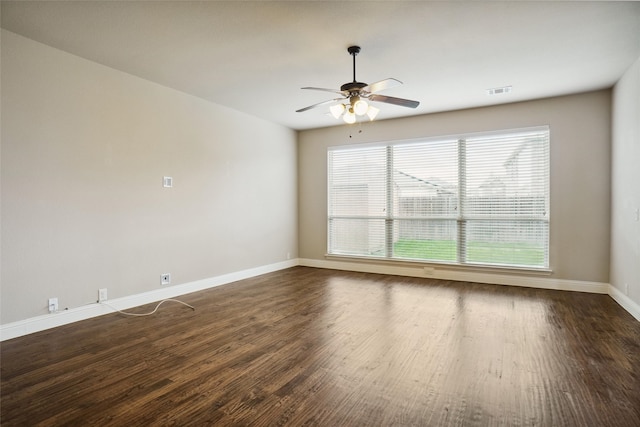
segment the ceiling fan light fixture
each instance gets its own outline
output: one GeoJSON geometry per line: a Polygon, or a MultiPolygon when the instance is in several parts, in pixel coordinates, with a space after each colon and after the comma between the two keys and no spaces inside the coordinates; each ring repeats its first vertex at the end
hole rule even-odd
{"type": "Polygon", "coordinates": [[[366,101],[363,100],[359,98],[358,99],[353,105],[353,110],[356,115],[361,116],[365,115],[367,112],[369,107],[366,101]]]}
{"type": "Polygon", "coordinates": [[[356,116],[352,110],[353,109],[350,109],[344,114],[343,119],[344,121],[349,124],[352,124],[356,122],[356,116]]]}
{"type": "Polygon", "coordinates": [[[332,115],[337,119],[342,115],[345,110],[345,106],[342,104],[337,104],[335,105],[334,105],[329,108],[332,115]]]}

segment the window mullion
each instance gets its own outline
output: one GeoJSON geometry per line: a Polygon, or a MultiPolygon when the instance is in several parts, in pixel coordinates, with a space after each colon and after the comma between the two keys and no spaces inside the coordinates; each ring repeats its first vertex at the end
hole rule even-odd
{"type": "Polygon", "coordinates": [[[393,163],[393,146],[388,146],[386,152],[386,208],[385,231],[385,256],[389,258],[393,257],[393,201],[393,185],[394,187],[393,179],[394,175],[393,172],[394,168],[393,163]]]}
{"type": "Polygon", "coordinates": [[[457,261],[460,263],[465,263],[467,258],[467,246],[466,223],[465,213],[466,193],[466,140],[460,138],[458,141],[458,207],[457,230],[457,261]]]}

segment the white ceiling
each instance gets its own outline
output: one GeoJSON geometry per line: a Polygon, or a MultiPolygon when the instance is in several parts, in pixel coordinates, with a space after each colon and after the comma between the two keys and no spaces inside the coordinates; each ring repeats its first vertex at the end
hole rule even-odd
{"type": "Polygon", "coordinates": [[[320,108],[297,114],[297,109],[335,97],[328,93],[300,90],[305,86],[336,88],[352,79],[352,60],[345,48],[352,44],[361,45],[362,51],[357,57],[357,80],[369,83],[391,77],[404,81],[401,87],[389,89],[382,94],[421,101],[417,110],[379,103],[382,119],[526,100],[611,87],[640,55],[640,2],[572,2],[396,1],[207,1],[203,2],[181,1],[84,1],[2,1],[2,28],[105,65],[211,101],[297,130],[341,124],[320,108]],[[485,89],[512,84],[513,93],[489,97],[485,89]]]}

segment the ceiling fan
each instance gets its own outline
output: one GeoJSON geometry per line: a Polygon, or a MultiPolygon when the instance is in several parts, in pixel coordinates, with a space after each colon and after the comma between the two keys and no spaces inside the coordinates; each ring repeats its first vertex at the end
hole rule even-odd
{"type": "Polygon", "coordinates": [[[336,93],[342,96],[342,97],[324,101],[295,111],[302,112],[324,105],[338,103],[330,107],[331,114],[336,118],[342,116],[345,123],[355,123],[357,116],[362,116],[367,115],[371,121],[374,119],[379,111],[379,109],[369,105],[366,100],[391,104],[411,108],[416,108],[420,102],[411,100],[377,94],[381,91],[403,84],[398,79],[390,78],[369,84],[356,81],[356,56],[361,50],[360,46],[350,46],[347,50],[349,54],[353,57],[353,81],[343,84],[339,90],[313,87],[303,87],[302,89],[316,90],[336,93]]]}

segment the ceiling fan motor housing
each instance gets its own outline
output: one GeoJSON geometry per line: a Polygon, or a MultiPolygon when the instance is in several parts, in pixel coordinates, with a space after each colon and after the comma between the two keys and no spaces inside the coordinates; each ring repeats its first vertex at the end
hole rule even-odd
{"type": "Polygon", "coordinates": [[[368,85],[366,83],[358,82],[353,81],[355,82],[351,82],[343,84],[340,89],[342,91],[347,91],[351,93],[349,94],[353,94],[353,92],[359,93],[361,89],[367,86],[368,85]]]}

